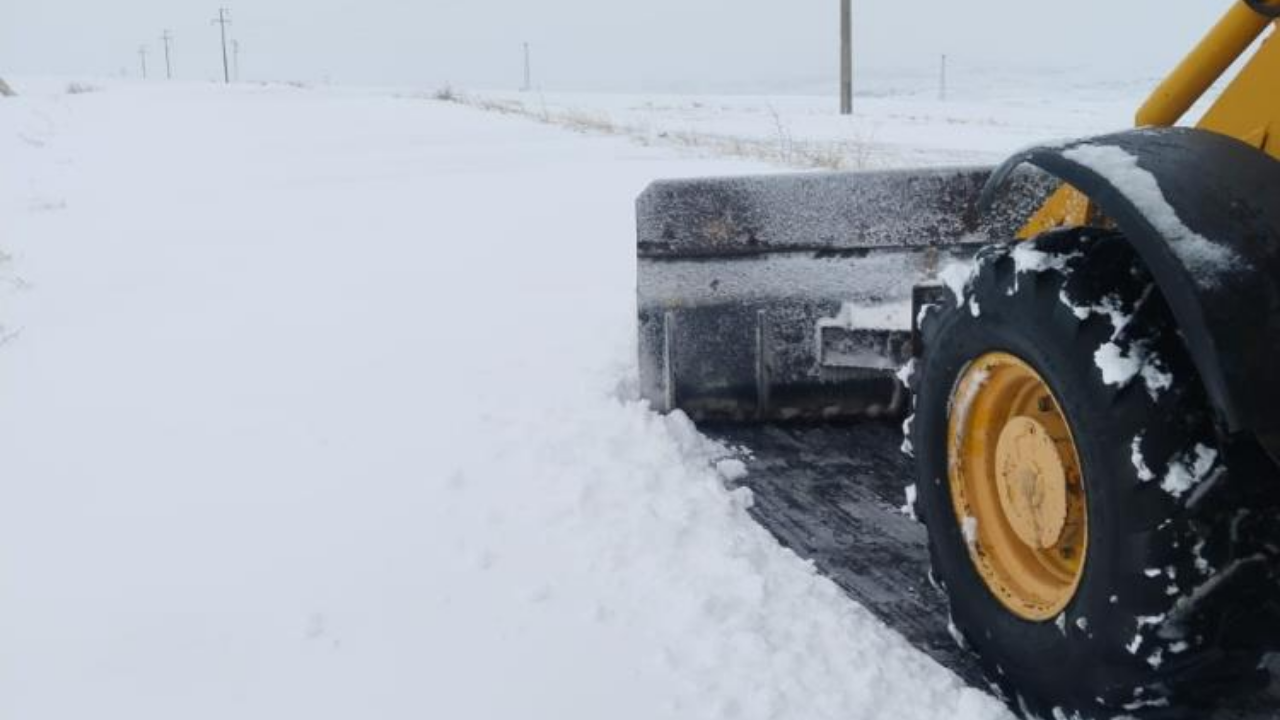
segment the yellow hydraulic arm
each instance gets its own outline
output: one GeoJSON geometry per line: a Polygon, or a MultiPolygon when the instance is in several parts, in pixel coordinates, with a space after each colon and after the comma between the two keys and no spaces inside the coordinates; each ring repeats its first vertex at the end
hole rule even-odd
{"type": "MultiPolygon", "coordinates": [[[[1136,118],[1138,126],[1170,126],[1179,121],[1210,88],[1248,49],[1275,20],[1275,14],[1268,16],[1265,12],[1280,13],[1280,5],[1252,7],[1244,3],[1237,3],[1157,89],[1139,111],[1136,118]]],[[[1273,128],[1280,124],[1280,94],[1276,85],[1280,80],[1280,46],[1273,37],[1268,37],[1248,63],[1199,122],[1198,127],[1239,138],[1280,158],[1280,137],[1273,137],[1273,128]]]]}
{"type": "MultiPolygon", "coordinates": [[[[1136,114],[1136,124],[1140,127],[1167,127],[1176,124],[1247,51],[1280,16],[1280,0],[1263,1],[1237,2],[1183,61],[1157,88],[1136,114]]],[[[1273,34],[1262,41],[1261,46],[1200,120],[1196,127],[1241,139],[1280,160],[1280,45],[1273,34]]],[[[1089,224],[1094,211],[1090,200],[1070,185],[1063,185],[1018,234],[1025,239],[1053,228],[1089,224]]]]}

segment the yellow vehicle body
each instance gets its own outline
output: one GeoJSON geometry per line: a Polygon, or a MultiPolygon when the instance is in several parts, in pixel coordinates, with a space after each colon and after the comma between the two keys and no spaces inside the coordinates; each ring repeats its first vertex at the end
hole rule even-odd
{"type": "MultiPolygon", "coordinates": [[[[1243,3],[1236,3],[1182,62],[1155,90],[1136,114],[1136,127],[1168,127],[1177,124],[1189,112],[1276,21],[1243,3]]],[[[1275,85],[1275,79],[1280,77],[1280,45],[1273,34],[1263,39],[1259,48],[1198,122],[1197,127],[1242,140],[1280,159],[1280,90],[1275,85]]],[[[1053,228],[1087,225],[1096,220],[1096,211],[1089,199],[1068,184],[1055,193],[1021,231],[1020,238],[1031,238],[1053,228]]]]}
{"type": "MultiPolygon", "coordinates": [[[[698,422],[813,425],[814,438],[825,437],[825,423],[906,416],[904,449],[914,460],[906,500],[927,531],[931,577],[947,596],[948,629],[978,660],[987,679],[1030,717],[1169,718],[1172,711],[1197,712],[1245,689],[1261,658],[1280,649],[1280,388],[1273,361],[1280,353],[1280,48],[1272,28],[1280,17],[1280,0],[1231,0],[1231,8],[1136,112],[1137,129],[1024,150],[996,168],[957,168],[659,181],[637,203],[640,394],[661,411],[683,410],[698,422]],[[891,328],[856,316],[863,308],[906,310],[891,328]]],[[[806,529],[801,506],[777,512],[778,527],[806,529]]],[[[859,573],[876,576],[875,562],[863,560],[859,573]]]]}

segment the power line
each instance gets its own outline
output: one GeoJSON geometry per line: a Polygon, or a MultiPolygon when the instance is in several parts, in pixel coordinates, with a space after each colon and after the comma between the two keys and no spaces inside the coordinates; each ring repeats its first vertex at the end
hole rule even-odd
{"type": "Polygon", "coordinates": [[[212,20],[210,24],[215,24],[220,25],[222,57],[222,61],[224,72],[224,83],[230,84],[230,71],[228,57],[227,45],[226,26],[232,22],[226,8],[219,8],[218,14],[218,18],[212,20]]]}
{"type": "Polygon", "coordinates": [[[161,39],[163,44],[166,73],[166,79],[172,80],[172,70],[170,56],[170,45],[172,38],[169,30],[165,29],[162,34],[161,39]]]}
{"type": "Polygon", "coordinates": [[[146,80],[148,75],[147,70],[146,55],[147,57],[147,47],[144,45],[138,47],[138,52],[140,59],[142,79],[146,80]]]}

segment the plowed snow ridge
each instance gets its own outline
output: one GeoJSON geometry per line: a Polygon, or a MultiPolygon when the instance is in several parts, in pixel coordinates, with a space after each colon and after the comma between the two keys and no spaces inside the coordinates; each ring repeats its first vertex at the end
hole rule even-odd
{"type": "Polygon", "coordinates": [[[1004,717],[1002,707],[910,647],[747,518],[747,495],[726,491],[713,466],[727,455],[679,417],[661,418],[628,398],[634,367],[633,197],[654,177],[767,171],[758,165],[689,159],[615,139],[592,138],[438,103],[371,92],[111,83],[77,96],[30,82],[0,105],[0,147],[8,168],[0,179],[0,242],[7,253],[0,318],[8,333],[0,357],[0,718],[126,720],[408,718],[752,718],[967,719],[1004,717]]]}

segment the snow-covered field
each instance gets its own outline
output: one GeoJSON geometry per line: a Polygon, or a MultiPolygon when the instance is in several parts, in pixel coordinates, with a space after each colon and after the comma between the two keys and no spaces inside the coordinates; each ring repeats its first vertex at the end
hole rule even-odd
{"type": "MultiPolygon", "coordinates": [[[[906,644],[748,519],[749,496],[723,487],[742,466],[679,417],[659,417],[634,400],[634,197],[655,177],[771,171],[766,164],[598,129],[583,133],[404,92],[100,82],[94,92],[66,94],[64,83],[12,80],[21,97],[0,100],[0,247],[9,254],[0,271],[0,717],[27,720],[590,718],[976,719],[1005,717],[1003,708],[906,644]]],[[[1049,121],[1043,106],[1011,120],[997,104],[946,107],[897,98],[864,115],[889,159],[986,160],[1028,141],[1123,123],[1119,110],[1049,121]],[[914,134],[916,125],[955,132],[914,134]]],[[[809,100],[642,98],[547,97],[546,103],[587,108],[659,136],[674,129],[764,138],[781,121],[796,138],[836,139],[849,126],[809,100]]]]}
{"type": "Polygon", "coordinates": [[[1065,72],[1059,75],[1026,72],[1002,75],[974,72],[956,79],[944,101],[930,79],[893,75],[869,80],[855,101],[855,115],[845,118],[836,113],[831,95],[731,96],[649,96],[563,93],[459,92],[459,97],[470,104],[514,111],[540,120],[599,133],[625,135],[639,142],[689,151],[746,156],[789,166],[846,169],[881,169],[998,163],[1020,148],[1051,140],[1082,137],[1125,129],[1132,125],[1134,113],[1157,79],[1145,77],[1126,80],[1091,80],[1065,72]]]}

